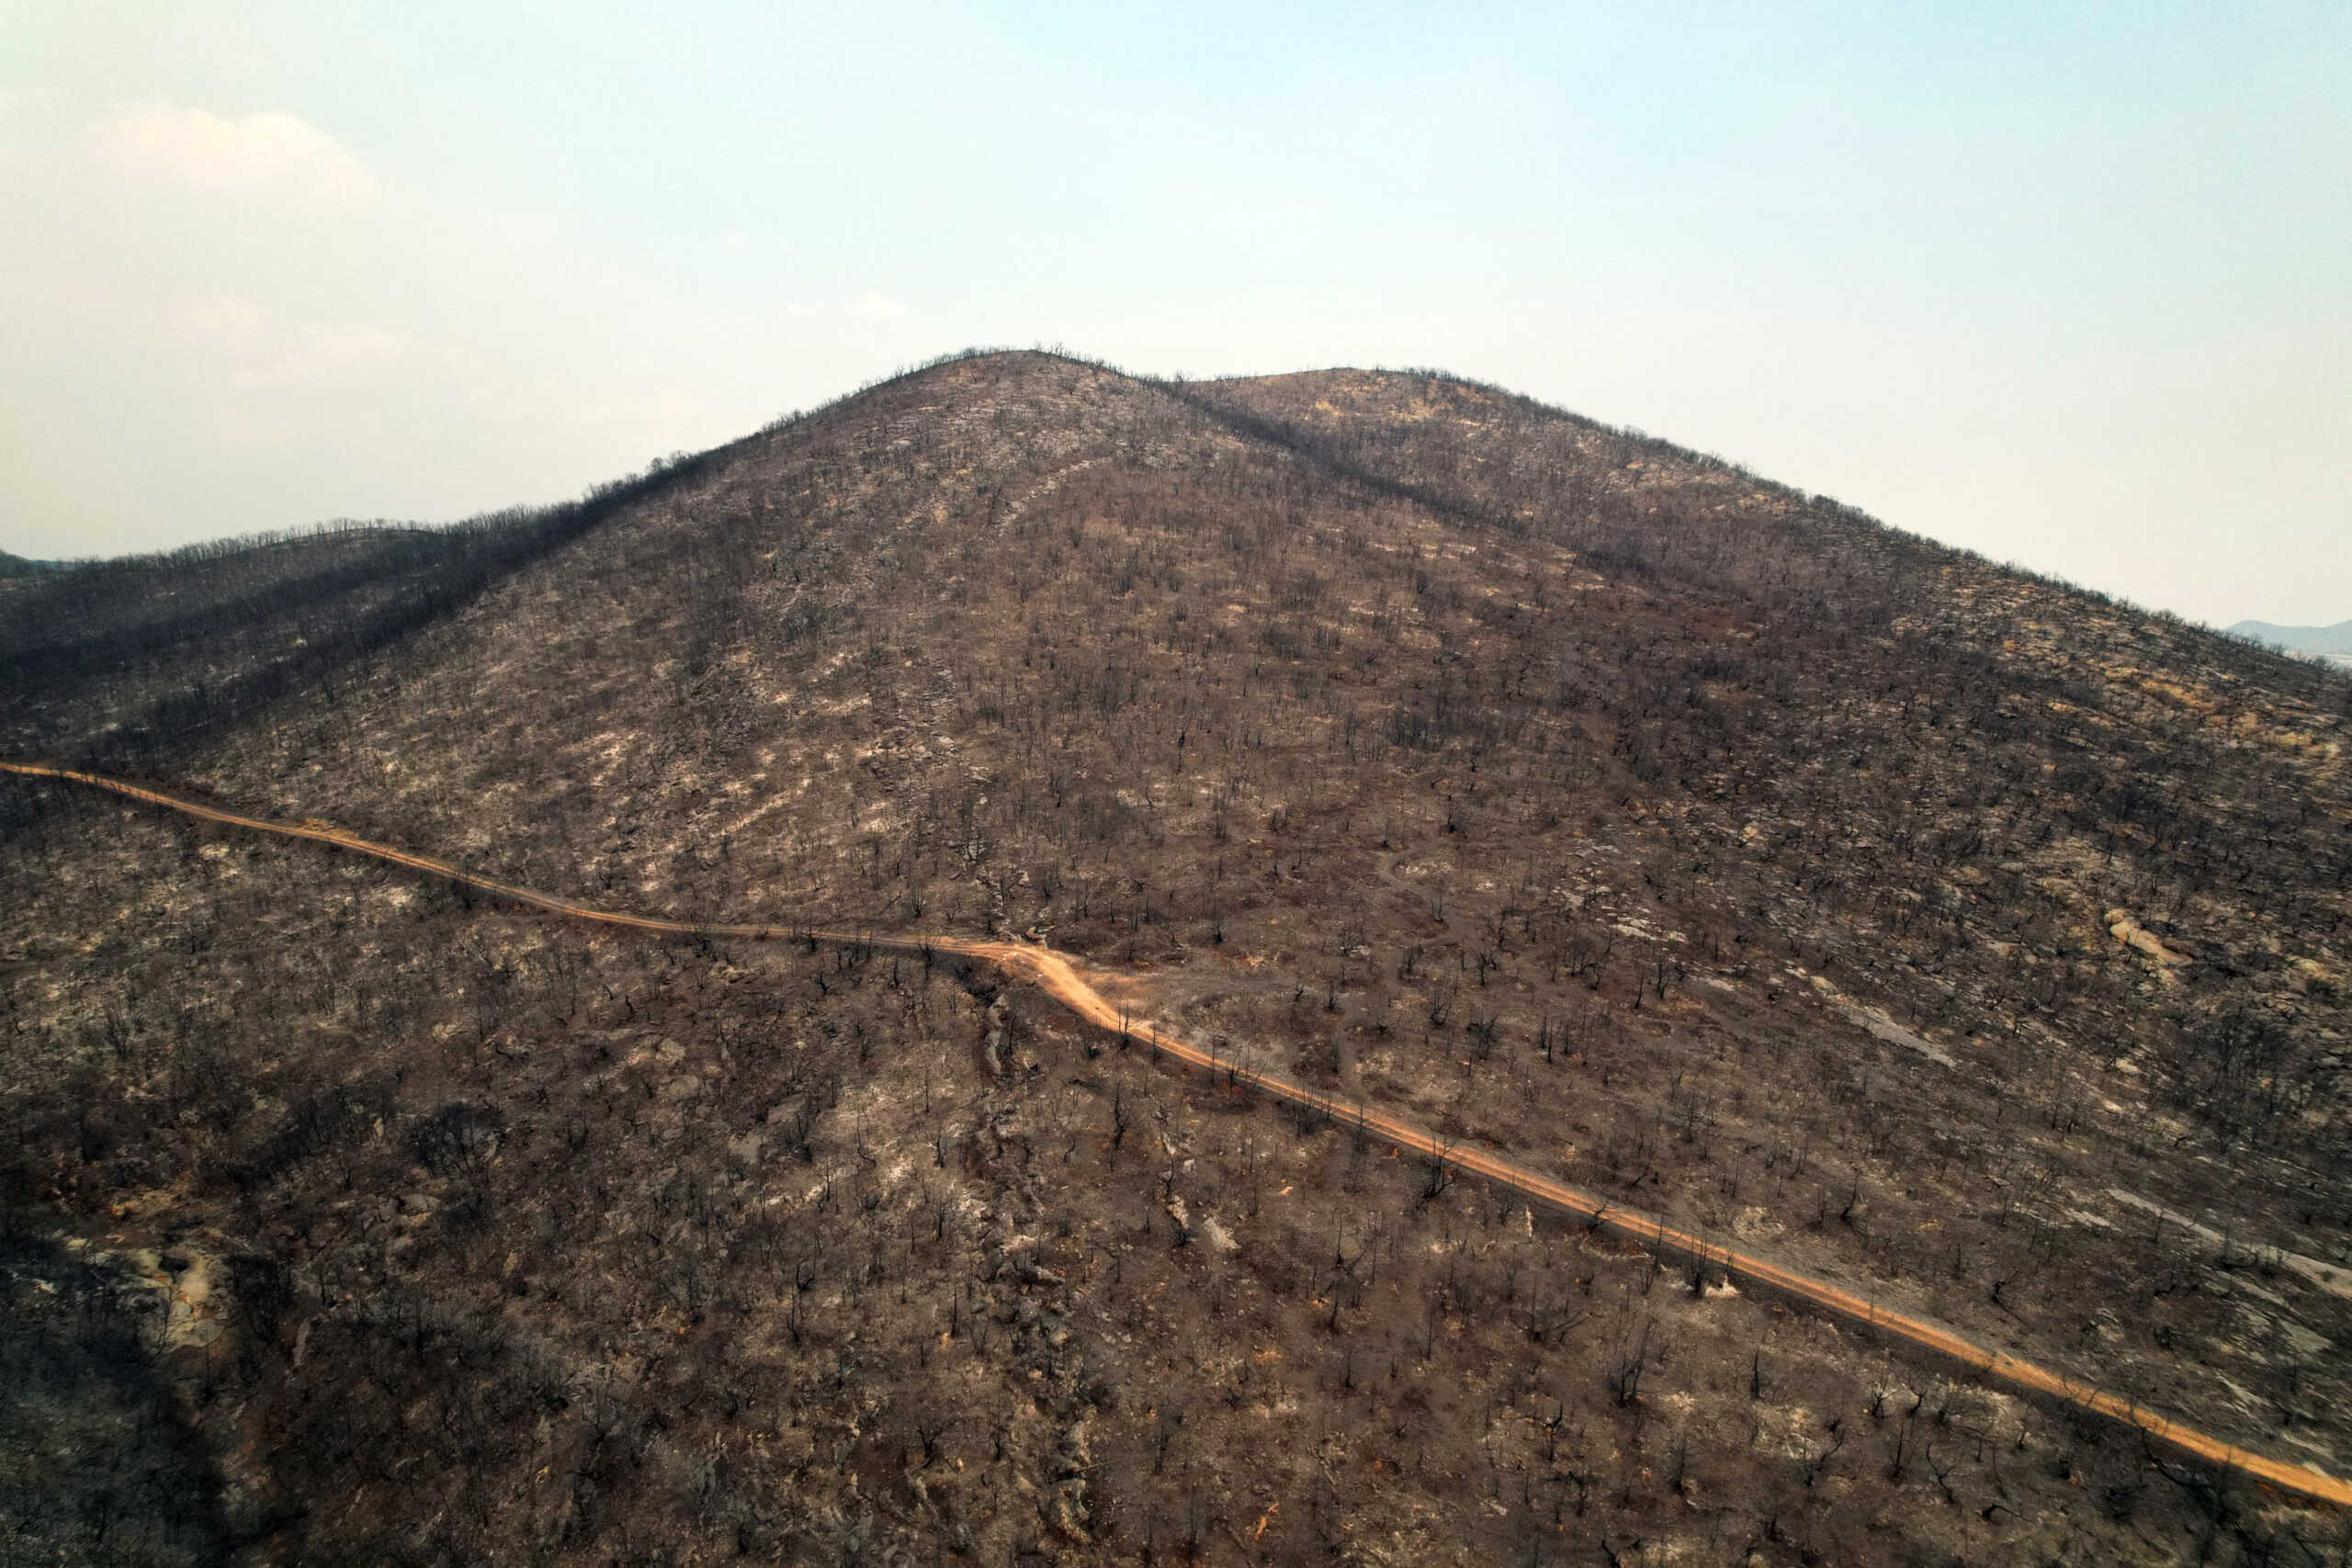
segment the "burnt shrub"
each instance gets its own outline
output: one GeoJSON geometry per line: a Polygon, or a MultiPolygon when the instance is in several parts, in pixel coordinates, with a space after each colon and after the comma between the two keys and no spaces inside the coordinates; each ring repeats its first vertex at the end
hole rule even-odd
{"type": "Polygon", "coordinates": [[[505,1119],[493,1108],[458,1101],[446,1105],[411,1133],[411,1147],[417,1159],[435,1175],[443,1175],[486,1164],[495,1154],[505,1134],[505,1119]]]}

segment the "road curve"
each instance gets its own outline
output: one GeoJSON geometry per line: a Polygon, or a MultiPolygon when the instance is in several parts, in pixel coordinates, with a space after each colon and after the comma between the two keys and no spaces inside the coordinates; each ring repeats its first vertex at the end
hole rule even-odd
{"type": "Polygon", "coordinates": [[[315,819],[284,822],[243,816],[92,773],[49,765],[0,761],[0,773],[74,783],[225,825],[332,845],[474,887],[498,899],[580,920],[662,933],[741,940],[791,940],[910,954],[950,953],[987,962],[1031,980],[1081,1018],[1121,1038],[1272,1098],[1300,1106],[1406,1151],[1517,1192],[1533,1203],[1584,1219],[1589,1226],[1706,1266],[1934,1353],[1993,1381],[2114,1419],[2179,1452],[2242,1473],[2299,1500],[2352,1509],[2352,1484],[2312,1465],[2292,1464],[2253,1452],[2160,1416],[2128,1399],[1997,1350],[1989,1350],[1936,1324],[1883,1307],[1839,1288],[1620,1207],[1489,1153],[1455,1145],[1403,1121],[1224,1058],[1129,1016],[1089,985],[1069,955],[1046,947],[934,936],[877,937],[797,927],[683,921],[600,909],[475,874],[441,860],[368,840],[315,819]]]}

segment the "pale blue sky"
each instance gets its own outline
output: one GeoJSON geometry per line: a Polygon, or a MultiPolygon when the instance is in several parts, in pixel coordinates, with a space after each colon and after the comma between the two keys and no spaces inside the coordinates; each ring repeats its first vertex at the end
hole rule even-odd
{"type": "Polygon", "coordinates": [[[2326,622],[2352,615],[2352,7],[1958,7],[860,6],[0,4],[0,547],[35,556],[103,553],[342,515],[440,518],[571,493],[668,450],[710,445],[899,366],[970,344],[1060,343],[1143,371],[1216,375],[1340,364],[1441,365],[1728,457],[1908,527],[2202,618],[2326,622]]]}

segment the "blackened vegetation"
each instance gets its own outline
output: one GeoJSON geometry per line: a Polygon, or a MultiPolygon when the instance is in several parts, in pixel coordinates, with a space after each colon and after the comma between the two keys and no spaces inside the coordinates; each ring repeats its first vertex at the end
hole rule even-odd
{"type": "MultiPolygon", "coordinates": [[[[2271,1551],[2292,1535],[2194,1471],[2157,1472],[2110,1427],[2075,1427],[1851,1346],[1829,1327],[1705,1297],[1646,1254],[1541,1220],[1435,1162],[1390,1162],[1332,1120],[1292,1128],[1212,1084],[1171,1079],[1138,1047],[1088,1050],[1031,1000],[1001,1009],[955,974],[777,947],[702,954],[566,933],[598,999],[561,1021],[562,976],[533,929],[505,934],[528,1005],[481,1050],[454,1007],[434,1027],[405,1000],[481,931],[466,910],[345,912],[356,954],[320,997],[301,955],[339,917],[298,905],[317,867],[290,860],[254,870],[291,910],[286,946],[236,953],[208,971],[256,1032],[287,1038],[320,1016],[369,1017],[384,1046],[359,1073],[330,1053],[236,1062],[187,1085],[188,1042],[170,1006],[141,1005],[124,1027],[140,1044],[84,1087],[95,1100],[198,1110],[134,1122],[97,1152],[7,1095],[9,1188],[57,1219],[185,1172],[175,1208],[80,1216],[119,1233],[184,1223],[214,1247],[216,1337],[174,1349],[158,1339],[163,1306],[51,1244],[11,1243],[6,1350],[26,1398],[0,1408],[16,1537],[67,1562],[242,1562],[1165,1561],[1173,1553],[1347,1561],[1367,1533],[1506,1561],[1572,1562],[1582,1541],[1690,1539],[1852,1562],[1927,1542],[1984,1561],[2093,1557],[2130,1529],[2186,1554],[2271,1551]],[[973,1040],[1018,1018],[1001,1080],[940,1073],[936,1042],[973,1040]],[[213,1160],[221,1141],[273,1156],[213,1160]]],[[[126,956],[151,981],[186,962],[160,941],[126,956]]]]}
{"type": "Polygon", "coordinates": [[[482,1167],[494,1157],[505,1133],[504,1119],[496,1108],[457,1102],[443,1107],[416,1128],[410,1140],[419,1161],[433,1174],[446,1176],[459,1170],[482,1167]]]}
{"type": "Polygon", "coordinates": [[[222,1517],[213,1458],[191,1430],[172,1380],[153,1363],[159,1306],[127,1283],[121,1269],[90,1262],[12,1224],[0,1224],[0,1537],[9,1562],[174,1568],[227,1562],[238,1540],[222,1517]]]}
{"type": "Polygon", "coordinates": [[[0,681],[12,694],[0,739],[12,754],[109,769],[154,768],[176,747],[300,690],[332,691],[340,671],[468,605],[492,586],[715,460],[707,454],[679,457],[556,507],[504,512],[445,528],[347,524],[187,547],[166,554],[57,565],[9,596],[0,626],[0,681]]]}
{"type": "MultiPolygon", "coordinates": [[[[2027,890],[2019,853],[2072,838],[2104,860],[2106,897],[2176,942],[2205,978],[2242,979],[2283,967],[2280,937],[2341,953],[2352,874],[2352,828],[2341,758],[2352,680],[2235,638],[1981,561],[1704,457],[1474,384],[1419,374],[1331,400],[1333,378],[1306,377],[1179,388],[1190,402],[1344,480],[1409,499],[1483,534],[1557,543],[1600,570],[1683,598],[1677,612],[1542,639],[1520,633],[1521,652],[1469,679],[1446,663],[1388,716],[1396,744],[1478,756],[1522,734],[1532,696],[1602,719],[1630,789],[1776,808],[1797,827],[1765,842],[1810,854],[1834,874],[1785,879],[1818,907],[1930,942],[1939,965],[2026,925],[1963,884],[1956,910],[1906,890],[1923,867],[1973,875],[1996,860],[1995,891],[2027,890]],[[2195,911],[2219,914],[2253,895],[2264,921],[2199,934],[2195,911]],[[1419,404],[1412,419],[1385,418],[1399,402],[1419,404]]],[[[2332,1168],[2352,1168],[2352,1120],[2312,1112],[2335,1101],[2342,1064],[2311,1039],[2341,1002],[2333,964],[2316,982],[2273,989],[2263,1003],[2175,997],[2150,1046],[2178,1106],[2225,1138],[2322,1135],[2332,1168]]],[[[2020,1000],[2053,1014],[2089,972],[2061,961],[2031,977],[2020,1000]]]]}
{"type": "MultiPolygon", "coordinates": [[[[2303,666],[1902,536],[1715,461],[1442,377],[1341,373],[1169,389],[1044,355],[942,364],[677,471],[437,616],[154,751],[175,784],[335,822],[592,903],[797,928],[1035,935],[1123,974],[1139,1027],[1096,1037],[985,970],[810,943],[650,942],[571,931],[390,870],[17,784],[0,798],[67,800],[0,843],[0,1196],[71,1235],[217,1234],[235,1330],[153,1362],[180,1388],[210,1389],[201,1442],[262,1496],[310,1505],[273,1551],[288,1560],[1288,1560],[1391,1555],[1513,1562],[2326,1560],[2328,1529],[2095,1424],[2000,1397],[1487,1192],[1449,1161],[1387,1160],[1346,1112],[1377,1107],[2064,1369],[2268,1453],[2352,1448],[2346,1150],[2346,684],[2303,666]],[[1152,1051],[1152,1022],[1317,1086],[1340,1110],[1272,1115],[1152,1051]]],[[[117,686],[39,688],[51,752],[102,753],[116,716],[215,680],[145,633],[128,588],[54,641],[130,635],[117,686]]],[[[244,578],[207,592],[264,623],[308,615],[244,578]]]]}

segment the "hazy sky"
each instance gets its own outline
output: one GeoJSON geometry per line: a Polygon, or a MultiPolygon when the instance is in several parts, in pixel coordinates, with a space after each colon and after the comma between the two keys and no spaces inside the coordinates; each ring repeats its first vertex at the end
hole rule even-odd
{"type": "Polygon", "coordinates": [[[2318,622],[2352,614],[2352,6],[834,6],[0,4],[0,548],[40,556],[108,553],[345,515],[437,519],[568,494],[673,449],[706,446],[903,365],[971,344],[1059,343],[1137,370],[1213,375],[1344,364],[1439,365],[1724,456],[1910,528],[2201,618],[2318,622]]]}

